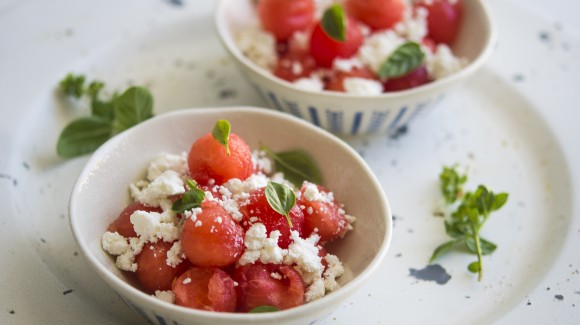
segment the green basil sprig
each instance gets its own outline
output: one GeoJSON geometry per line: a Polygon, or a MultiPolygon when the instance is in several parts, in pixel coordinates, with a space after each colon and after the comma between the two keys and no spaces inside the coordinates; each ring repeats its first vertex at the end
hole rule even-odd
{"type": "Polygon", "coordinates": [[[142,87],[129,87],[122,95],[115,94],[108,100],[102,100],[98,97],[105,84],[99,81],[93,81],[85,88],[85,76],[69,74],[60,82],[60,89],[67,96],[79,99],[85,96],[89,97],[91,108],[91,116],[77,119],[68,124],[62,131],[57,142],[57,154],[64,158],[72,158],[93,152],[111,137],[153,116],[153,98],[149,91],[142,87]]]}
{"type": "Polygon", "coordinates": [[[455,167],[444,167],[443,171],[440,175],[441,189],[447,204],[451,204],[460,199],[460,203],[456,210],[451,214],[449,219],[444,222],[446,234],[453,239],[442,244],[435,249],[430,259],[430,263],[442,255],[454,248],[464,246],[470,252],[477,255],[477,261],[471,262],[467,268],[470,272],[478,273],[478,281],[482,281],[483,267],[482,256],[491,254],[496,250],[497,245],[481,237],[480,234],[481,229],[489,217],[491,213],[498,210],[505,205],[508,199],[508,193],[503,193],[495,194],[483,185],[479,185],[475,192],[468,192],[462,195],[463,191],[463,185],[467,179],[466,175],[461,175],[457,172],[455,167]]]}
{"type": "Polygon", "coordinates": [[[418,43],[409,41],[400,46],[389,56],[381,66],[378,72],[378,74],[381,79],[390,78],[396,78],[404,76],[408,74],[418,67],[424,62],[425,55],[418,43]]]}

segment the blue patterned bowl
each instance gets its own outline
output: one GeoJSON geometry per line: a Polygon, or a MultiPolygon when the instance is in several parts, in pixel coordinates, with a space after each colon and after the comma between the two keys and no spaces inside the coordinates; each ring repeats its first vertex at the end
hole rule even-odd
{"type": "Polygon", "coordinates": [[[300,89],[262,69],[245,57],[235,43],[231,32],[249,24],[253,13],[253,0],[220,0],[215,15],[216,26],[221,41],[248,81],[271,108],[297,116],[334,133],[345,135],[361,135],[377,133],[395,133],[408,124],[421,112],[426,110],[438,103],[452,88],[463,81],[482,66],[491,54],[495,38],[495,32],[484,0],[464,1],[464,14],[459,35],[452,49],[456,55],[466,58],[469,62],[463,69],[452,75],[413,89],[372,96],[355,95],[333,92],[317,92],[300,89]]]}

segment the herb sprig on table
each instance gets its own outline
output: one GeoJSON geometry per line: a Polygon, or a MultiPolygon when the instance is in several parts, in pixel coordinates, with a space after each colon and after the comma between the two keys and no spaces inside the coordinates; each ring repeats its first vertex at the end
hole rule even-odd
{"type": "Polygon", "coordinates": [[[478,281],[482,281],[483,269],[483,265],[482,256],[491,254],[496,250],[497,245],[490,241],[480,236],[480,231],[492,212],[499,210],[508,201],[508,193],[503,193],[495,194],[483,185],[479,185],[474,192],[464,192],[463,187],[467,180],[467,176],[457,173],[457,166],[451,167],[444,167],[442,172],[439,176],[441,189],[443,196],[448,207],[458,204],[455,210],[445,222],[445,232],[453,239],[442,244],[435,249],[430,259],[430,263],[442,255],[454,248],[465,246],[469,252],[477,255],[477,260],[469,264],[467,268],[470,272],[478,273],[478,281]]]}
{"type": "Polygon", "coordinates": [[[104,83],[99,81],[92,81],[86,85],[86,78],[81,75],[68,74],[60,83],[60,90],[68,97],[79,99],[88,98],[92,115],[77,119],[68,124],[62,131],[57,142],[57,154],[64,158],[71,158],[93,152],[105,142],[113,136],[153,116],[153,97],[147,89],[142,87],[131,87],[121,94],[114,93],[109,99],[101,99],[101,92],[104,87],[104,83]]]}

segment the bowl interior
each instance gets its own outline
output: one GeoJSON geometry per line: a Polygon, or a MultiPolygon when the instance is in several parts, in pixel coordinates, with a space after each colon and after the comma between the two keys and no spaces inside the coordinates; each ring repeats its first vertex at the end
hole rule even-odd
{"type": "Polygon", "coordinates": [[[113,138],[94,153],[81,174],[71,196],[70,215],[73,232],[79,244],[91,263],[106,277],[115,277],[124,281],[117,281],[121,290],[138,292],[127,284],[124,274],[115,267],[113,259],[101,249],[101,237],[109,224],[130,201],[127,185],[144,177],[147,164],[161,152],[176,153],[187,151],[195,139],[211,130],[218,119],[228,119],[232,125],[232,132],[241,135],[253,150],[261,143],[276,151],[300,148],[310,153],[322,169],[323,184],[334,192],[337,198],[345,204],[347,212],[358,218],[354,228],[344,239],[332,245],[329,250],[343,261],[346,272],[340,281],[344,284],[356,277],[366,273],[384,257],[391,236],[391,214],[382,189],[370,170],[356,152],[332,135],[292,116],[264,109],[242,108],[219,109],[218,108],[185,110],[161,115],[143,123],[113,138]]]}

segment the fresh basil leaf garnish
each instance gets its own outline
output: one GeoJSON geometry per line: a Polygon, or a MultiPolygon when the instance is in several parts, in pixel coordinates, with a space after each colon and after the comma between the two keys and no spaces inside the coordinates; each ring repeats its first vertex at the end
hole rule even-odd
{"type": "Polygon", "coordinates": [[[321,20],[321,26],[325,33],[333,39],[339,42],[346,42],[346,36],[347,20],[346,15],[342,6],[338,4],[335,4],[326,9],[321,20]]]}
{"type": "Polygon", "coordinates": [[[421,65],[424,61],[425,55],[418,43],[414,42],[406,42],[397,48],[385,61],[381,66],[378,72],[380,79],[397,78],[407,75],[421,65]]]}
{"type": "Polygon", "coordinates": [[[262,313],[279,311],[280,310],[276,307],[267,305],[263,305],[254,308],[249,311],[249,313],[262,313]]]}
{"type": "Polygon", "coordinates": [[[205,197],[205,192],[198,187],[197,183],[193,180],[187,180],[186,182],[189,188],[189,189],[182,197],[175,201],[172,206],[172,210],[178,213],[182,213],[188,210],[200,207],[205,197]]]}
{"type": "Polygon", "coordinates": [[[230,155],[229,144],[229,138],[231,130],[231,125],[229,121],[227,120],[222,119],[217,121],[212,132],[212,136],[221,144],[225,146],[228,157],[230,155]]]}
{"type": "Polygon", "coordinates": [[[271,207],[277,212],[285,216],[287,220],[289,227],[292,228],[293,226],[291,220],[289,216],[290,211],[296,203],[296,198],[295,194],[288,186],[281,184],[269,181],[265,189],[265,195],[268,202],[271,207]]]}
{"type": "Polygon", "coordinates": [[[314,183],[318,184],[322,183],[321,174],[319,167],[311,156],[303,150],[292,150],[274,153],[274,152],[265,146],[261,145],[261,149],[274,161],[274,167],[277,172],[282,172],[285,178],[297,187],[300,187],[305,180],[314,183]]]}

